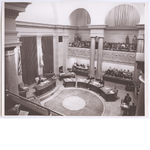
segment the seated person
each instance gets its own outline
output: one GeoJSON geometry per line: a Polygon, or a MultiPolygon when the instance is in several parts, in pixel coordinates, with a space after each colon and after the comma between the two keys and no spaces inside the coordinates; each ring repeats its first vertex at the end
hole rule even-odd
{"type": "Polygon", "coordinates": [[[123,77],[123,70],[121,70],[123,69],[119,70],[118,75],[119,77],[123,77]]]}
{"type": "Polygon", "coordinates": [[[118,77],[118,73],[119,73],[117,68],[114,72],[115,77],[118,77]]]}
{"type": "Polygon", "coordinates": [[[99,82],[100,84],[104,85],[104,80],[101,78],[99,82]]]}
{"type": "Polygon", "coordinates": [[[85,45],[84,42],[81,42],[81,46],[83,49],[85,45]]]}
{"type": "Polygon", "coordinates": [[[131,75],[132,73],[128,70],[126,74],[128,75],[126,75],[129,80],[131,77],[131,75]]]}
{"type": "Polygon", "coordinates": [[[38,82],[39,85],[42,81],[43,83],[43,80],[40,76],[38,82]]]}
{"type": "Polygon", "coordinates": [[[115,69],[116,71],[115,67],[112,71],[111,69],[111,74],[109,75],[114,76],[115,76],[115,69]]]}
{"type": "Polygon", "coordinates": [[[110,66],[109,68],[106,72],[107,75],[111,75],[112,70],[110,66]]]}
{"type": "Polygon", "coordinates": [[[126,105],[129,105],[131,101],[131,96],[130,98],[129,94],[128,92],[123,101],[126,105]]]}
{"type": "Polygon", "coordinates": [[[128,76],[126,74],[126,70],[124,70],[123,73],[123,78],[126,78],[128,76]]]}
{"type": "Polygon", "coordinates": [[[122,43],[121,45],[121,49],[122,47],[123,49],[126,47],[125,43],[122,43]]]}

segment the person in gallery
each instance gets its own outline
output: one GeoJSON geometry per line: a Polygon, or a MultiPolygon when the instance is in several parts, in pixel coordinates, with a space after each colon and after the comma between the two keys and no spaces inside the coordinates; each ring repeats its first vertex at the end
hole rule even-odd
{"type": "Polygon", "coordinates": [[[137,46],[137,38],[135,34],[134,37],[132,41],[133,49],[134,50],[136,50],[137,46]]]}
{"type": "Polygon", "coordinates": [[[79,33],[78,32],[77,37],[78,41],[81,41],[81,37],[79,33]]]}
{"type": "Polygon", "coordinates": [[[127,36],[126,39],[126,44],[129,44],[129,36],[127,36]]]}
{"type": "Polygon", "coordinates": [[[78,38],[76,33],[75,32],[74,38],[74,42],[77,42],[78,38]]]}

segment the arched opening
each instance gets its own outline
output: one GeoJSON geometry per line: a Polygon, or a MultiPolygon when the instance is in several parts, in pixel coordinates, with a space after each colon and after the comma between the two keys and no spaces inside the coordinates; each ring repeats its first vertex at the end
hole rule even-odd
{"type": "Polygon", "coordinates": [[[86,26],[91,23],[91,18],[89,14],[85,9],[81,8],[74,10],[69,17],[69,19],[70,25],[74,26],[83,27],[81,26],[86,26]]]}
{"type": "Polygon", "coordinates": [[[120,5],[113,8],[108,14],[106,18],[106,25],[111,26],[121,26],[126,27],[124,26],[129,26],[133,27],[140,22],[140,15],[136,8],[133,7],[133,6],[125,4],[121,5],[120,5]]]}

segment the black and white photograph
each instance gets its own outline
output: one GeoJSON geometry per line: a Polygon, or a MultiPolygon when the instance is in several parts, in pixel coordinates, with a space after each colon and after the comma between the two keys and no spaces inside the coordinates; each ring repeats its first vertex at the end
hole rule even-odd
{"type": "Polygon", "coordinates": [[[3,99],[2,104],[3,116],[47,116],[51,117],[64,116],[97,116],[95,117],[119,116],[123,117],[130,116],[148,116],[147,104],[148,98],[145,89],[145,82],[147,78],[147,74],[146,55],[148,50],[146,43],[147,39],[146,32],[148,26],[146,23],[147,16],[145,12],[148,10],[148,4],[145,2],[85,1],[36,1],[26,2],[18,1],[16,2],[3,2],[3,10],[2,14],[4,23],[3,27],[4,31],[3,46],[3,59],[4,71],[2,83],[3,83],[3,99]]]}
{"type": "Polygon", "coordinates": [[[38,0],[20,0],[1,0],[0,6],[1,12],[1,49],[0,53],[1,59],[1,75],[0,82],[1,88],[0,93],[1,97],[0,108],[0,149],[5,150],[97,150],[149,150],[150,121],[149,80],[149,47],[150,39],[149,41],[150,0],[146,1],[138,0],[49,0],[42,1],[38,0]]]}

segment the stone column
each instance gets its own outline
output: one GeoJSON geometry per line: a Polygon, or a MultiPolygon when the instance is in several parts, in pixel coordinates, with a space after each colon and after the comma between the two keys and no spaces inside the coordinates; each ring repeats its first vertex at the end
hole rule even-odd
{"type": "Polygon", "coordinates": [[[15,53],[14,51],[15,47],[8,47],[10,48],[5,48],[5,88],[9,91],[13,93],[18,94],[18,75],[16,69],[17,71],[16,66],[15,57],[15,53]]]}
{"type": "Polygon", "coordinates": [[[37,36],[36,38],[37,44],[37,54],[38,68],[38,75],[42,75],[43,73],[43,66],[41,66],[40,60],[42,56],[41,55],[42,45],[41,40],[41,36],[37,36]]]}
{"type": "Polygon", "coordinates": [[[95,37],[91,37],[91,44],[90,57],[90,65],[89,74],[91,77],[95,77],[94,65],[95,63],[95,37]]]}
{"type": "MultiPolygon", "coordinates": [[[[137,40],[137,49],[136,54],[140,53],[144,53],[144,25],[137,25],[137,27],[139,30],[137,40]]],[[[141,70],[137,68],[137,62],[135,62],[134,67],[134,80],[133,78],[135,87],[134,96],[134,102],[136,106],[137,102],[138,96],[137,93],[137,89],[139,85],[140,82],[139,79],[140,74],[141,70]]]]}
{"type": "Polygon", "coordinates": [[[96,78],[99,79],[102,77],[102,62],[103,46],[103,39],[105,35],[105,29],[106,25],[91,25],[87,26],[90,28],[90,36],[94,39],[91,39],[91,45],[93,42],[94,44],[92,45],[91,46],[91,52],[90,63],[91,67],[90,68],[90,75],[94,76],[95,75],[94,68],[94,62],[92,61],[95,61],[95,50],[93,53],[92,49],[96,50],[95,49],[95,40],[94,37],[100,37],[99,40],[98,48],[97,59],[97,65],[96,78]]]}
{"type": "Polygon", "coordinates": [[[103,59],[102,61],[103,53],[103,37],[99,37],[98,46],[97,60],[97,68],[96,75],[96,79],[101,79],[102,77],[102,65],[103,59]]]}
{"type": "Polygon", "coordinates": [[[139,94],[137,102],[136,114],[134,115],[139,116],[144,116],[145,114],[145,99],[144,90],[145,92],[144,87],[145,85],[143,76],[141,75],[139,78],[140,82],[141,81],[139,94]]]}
{"type": "Polygon", "coordinates": [[[15,63],[19,60],[15,61],[15,54],[16,54],[14,50],[16,47],[21,45],[22,44],[18,41],[17,34],[18,33],[16,30],[16,19],[20,12],[24,12],[25,10],[25,9],[29,3],[12,3],[6,2],[5,5],[5,89],[9,89],[7,90],[10,91],[16,94],[18,94],[18,81],[19,83],[18,76],[18,69],[15,67],[19,66],[15,63]]]}
{"type": "Polygon", "coordinates": [[[67,70],[67,66],[68,68],[67,63],[68,51],[68,47],[69,37],[70,36],[67,35],[63,36],[63,71],[66,72],[67,70]]]}
{"type": "Polygon", "coordinates": [[[58,61],[58,36],[56,35],[57,36],[53,36],[53,51],[54,49],[53,54],[54,68],[54,72],[57,76],[59,74],[59,70],[58,61]]]}

